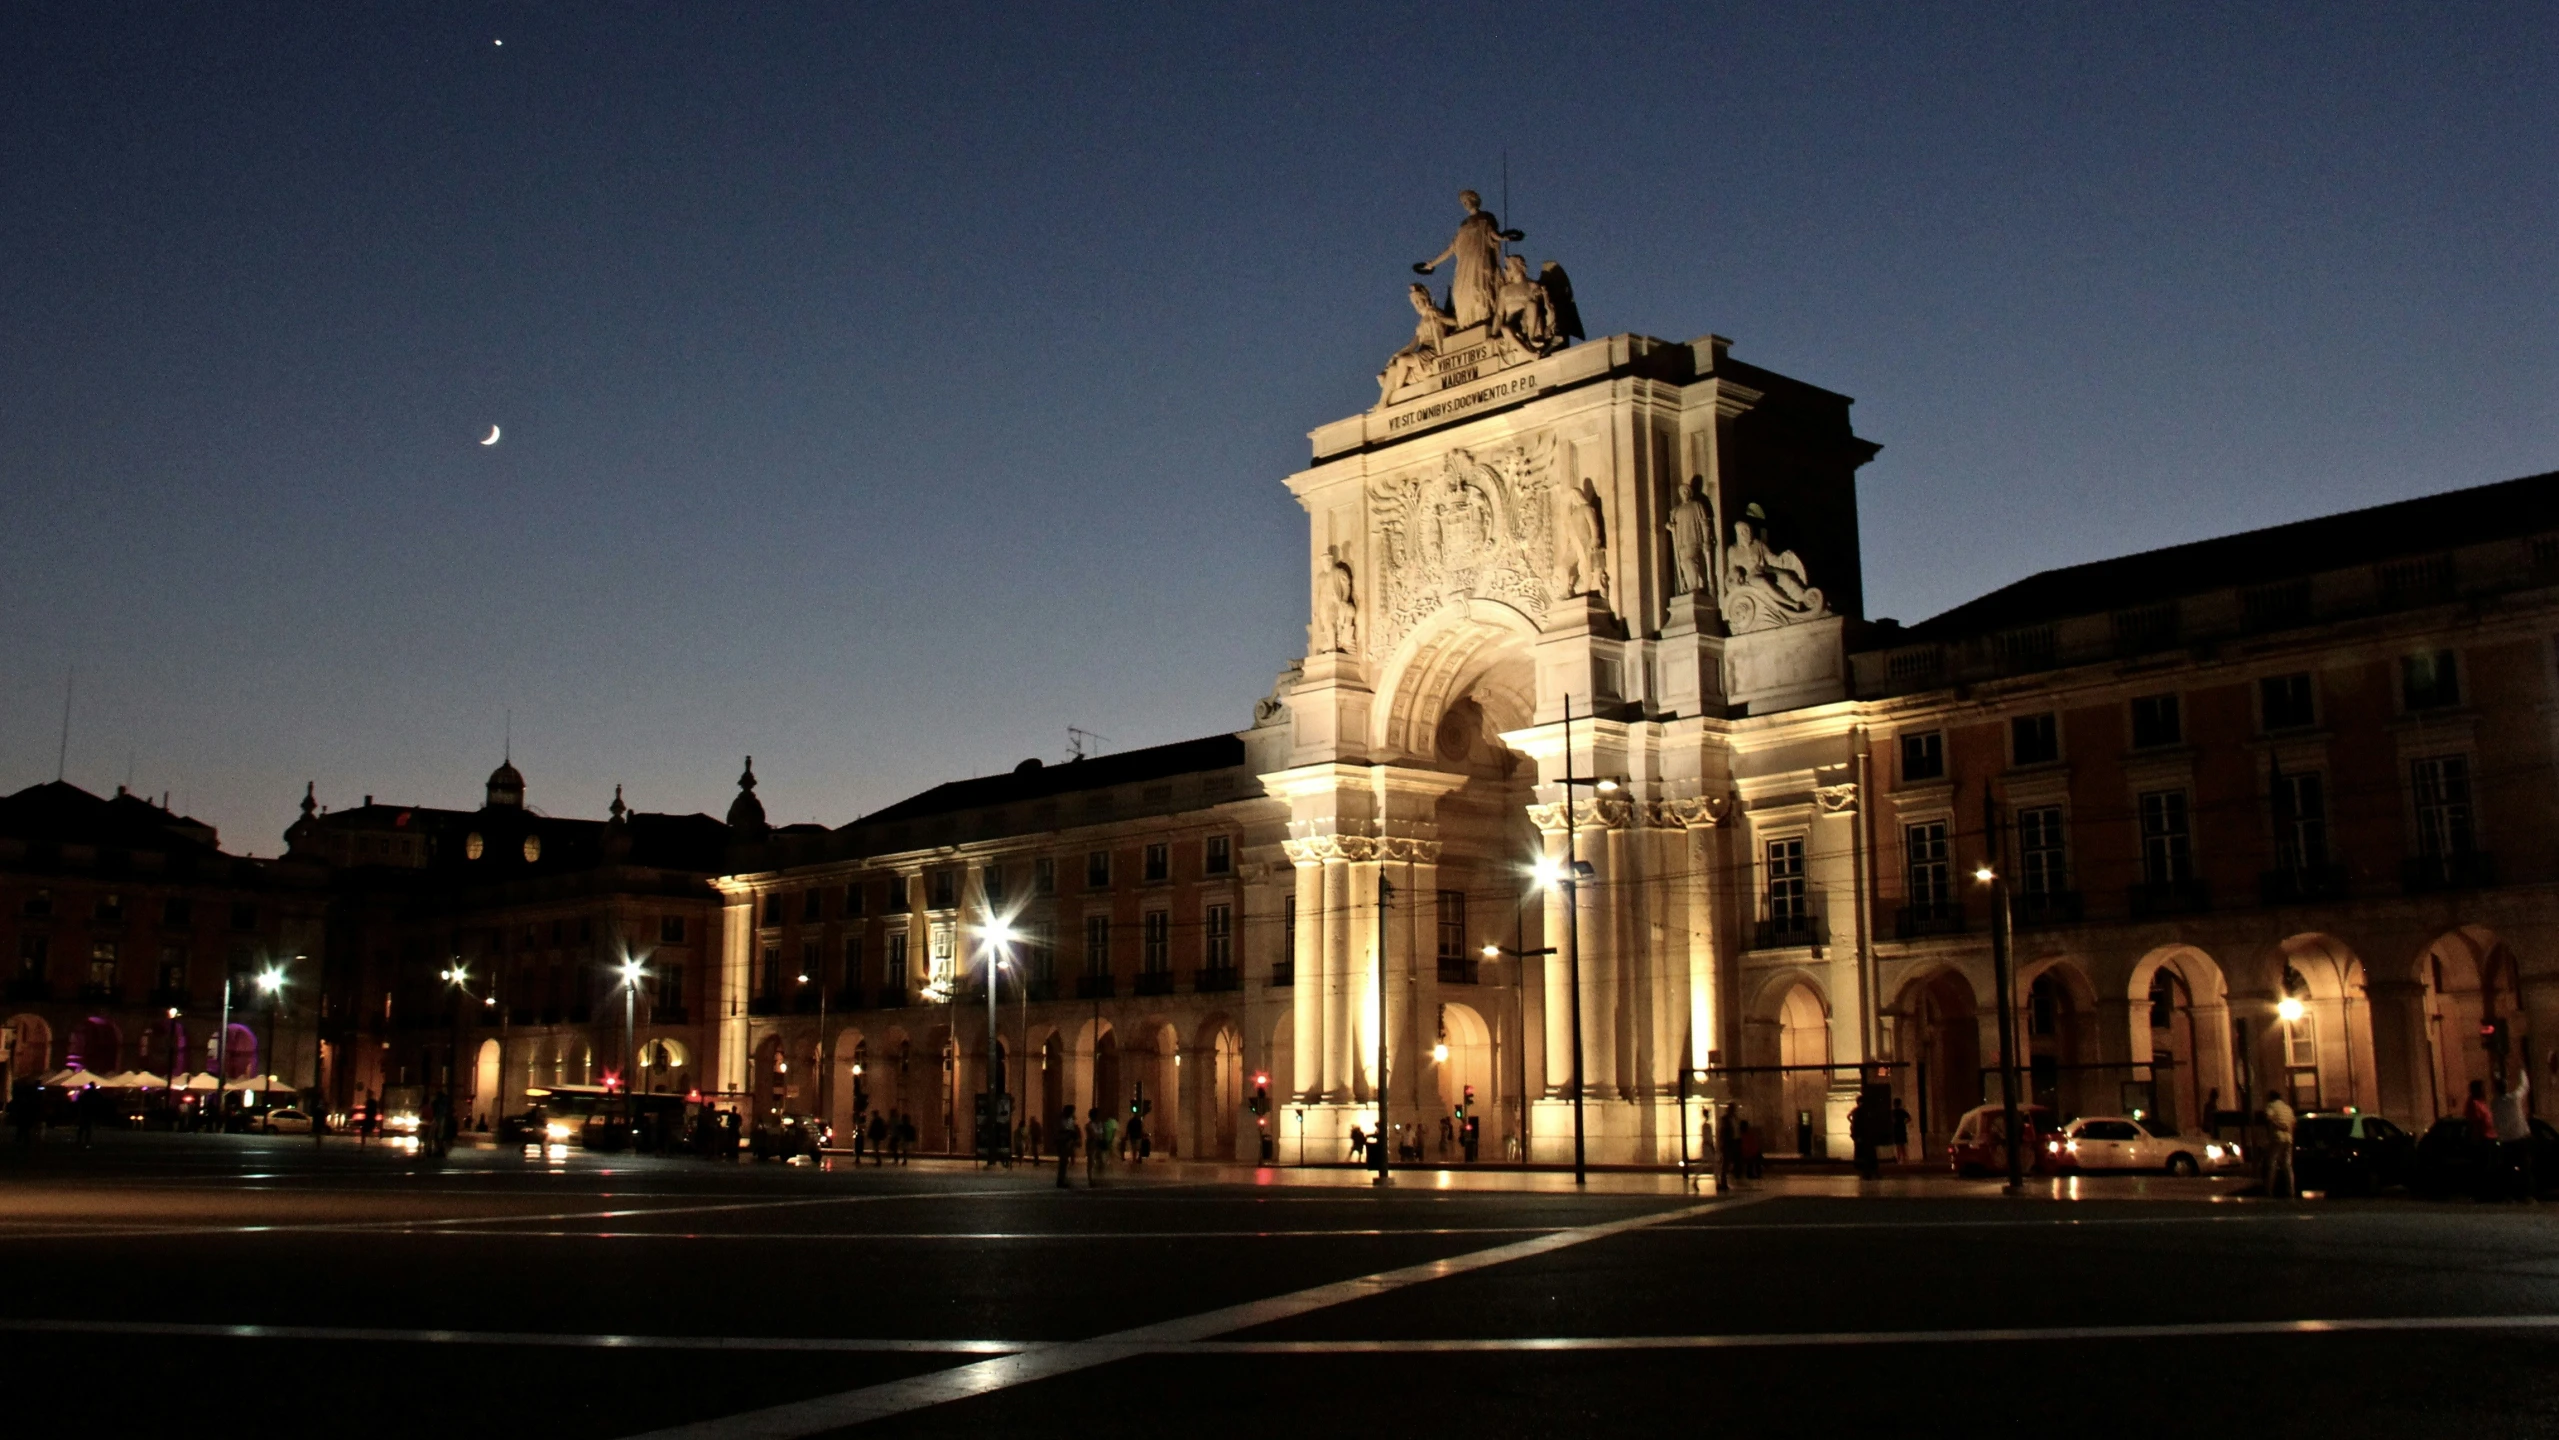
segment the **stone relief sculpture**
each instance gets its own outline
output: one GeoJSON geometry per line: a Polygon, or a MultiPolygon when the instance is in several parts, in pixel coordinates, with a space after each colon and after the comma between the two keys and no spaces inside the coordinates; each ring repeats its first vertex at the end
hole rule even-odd
{"type": "Polygon", "coordinates": [[[1498,600],[1536,621],[1550,605],[1557,544],[1552,518],[1554,440],[1541,433],[1516,446],[1482,452],[1449,450],[1434,467],[1408,471],[1382,479],[1370,494],[1370,521],[1378,538],[1380,567],[1372,585],[1370,641],[1373,651],[1386,653],[1417,624],[1448,603],[1470,597],[1498,600]]]}
{"type": "Polygon", "coordinates": [[[1569,278],[1560,263],[1550,260],[1542,265],[1538,284],[1544,292],[1552,319],[1553,332],[1559,342],[1586,338],[1582,321],[1575,303],[1569,278]]]}
{"type": "Polygon", "coordinates": [[[1678,499],[1671,508],[1665,528],[1671,536],[1677,595],[1691,595],[1705,590],[1709,582],[1709,552],[1712,540],[1712,518],[1703,498],[1703,477],[1697,475],[1680,487],[1678,499]]]}
{"type": "Polygon", "coordinates": [[[1255,703],[1253,725],[1257,729],[1279,723],[1287,714],[1286,695],[1304,680],[1303,660],[1293,660],[1277,674],[1271,691],[1255,703]]]}
{"type": "Polygon", "coordinates": [[[1327,547],[1325,560],[1318,580],[1314,620],[1310,627],[1310,653],[1353,653],[1357,644],[1357,608],[1353,572],[1336,547],[1327,547]]]}
{"type": "Polygon", "coordinates": [[[1747,520],[1733,525],[1734,538],[1726,556],[1724,588],[1719,611],[1734,633],[1747,633],[1818,618],[1828,613],[1821,590],[1810,586],[1803,561],[1792,550],[1772,551],[1755,533],[1747,520]]]}
{"type": "Polygon", "coordinates": [[[1379,377],[1382,404],[1400,388],[1426,378],[1441,344],[1454,327],[1452,318],[1435,304],[1427,287],[1417,281],[1408,286],[1408,298],[1419,319],[1413,341],[1392,356],[1379,377]]]}
{"type": "Polygon", "coordinates": [[[1602,511],[1592,482],[1585,480],[1580,489],[1566,494],[1567,549],[1563,593],[1595,595],[1606,605],[1610,598],[1610,582],[1602,511]]]}
{"type": "Polygon", "coordinates": [[[1525,257],[1517,255],[1505,256],[1503,280],[1497,292],[1494,321],[1495,331],[1518,349],[1532,355],[1543,355],[1564,343],[1555,331],[1553,310],[1547,290],[1527,276],[1525,257]]]}
{"type": "Polygon", "coordinates": [[[1432,274],[1442,262],[1454,262],[1449,304],[1460,329],[1480,324],[1492,316],[1498,289],[1502,242],[1524,240],[1524,233],[1518,230],[1502,231],[1495,216],[1482,209],[1480,196],[1470,189],[1460,192],[1459,200],[1467,213],[1449,247],[1431,260],[1414,264],[1416,274],[1432,274]]]}

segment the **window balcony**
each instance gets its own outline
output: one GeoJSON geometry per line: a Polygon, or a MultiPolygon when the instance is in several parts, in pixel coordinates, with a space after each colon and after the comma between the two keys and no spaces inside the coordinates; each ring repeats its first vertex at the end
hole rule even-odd
{"type": "Polygon", "coordinates": [[[2266,870],[2260,874],[2260,895],[2263,905],[2276,906],[2341,900],[2347,897],[2349,888],[2347,874],[2343,866],[2332,864],[2315,864],[2266,870]]]}
{"type": "Polygon", "coordinates": [[[2073,890],[2021,891],[2010,896],[2012,927],[2022,929],[2080,923],[2083,917],[2083,904],[2080,892],[2073,890]]]}
{"type": "Polygon", "coordinates": [[[2403,862],[2402,888],[2411,894],[2491,887],[2498,884],[2493,854],[2474,850],[2414,856],[2403,862]]]}
{"type": "Polygon", "coordinates": [[[1442,984],[1479,984],[1480,963],[1475,957],[1442,955],[1437,957],[1437,978],[1442,984]]]}
{"type": "Polygon", "coordinates": [[[1102,999],[1111,998],[1116,994],[1115,977],[1108,974],[1088,974],[1077,977],[1075,996],[1079,999],[1102,999]]]}
{"type": "Polygon", "coordinates": [[[1145,996],[1173,994],[1174,988],[1174,975],[1169,969],[1159,970],[1143,970],[1134,977],[1133,994],[1145,996]]]}
{"type": "Polygon", "coordinates": [[[1200,993],[1229,992],[1241,990],[1240,972],[1231,966],[1202,969],[1196,973],[1194,989],[1200,993]]]}
{"type": "Polygon", "coordinates": [[[2130,918],[2139,920],[2157,917],[2202,913],[2209,909],[2209,896],[2203,881],[2190,878],[2186,879],[2136,884],[2128,888],[2127,905],[2130,918]]]}
{"type": "Polygon", "coordinates": [[[1827,921],[1818,914],[1802,913],[1770,917],[1756,922],[1753,934],[1752,949],[1768,949],[1812,946],[1828,943],[1827,921]]]}
{"type": "Polygon", "coordinates": [[[1966,916],[1961,906],[1947,900],[1930,903],[1900,907],[1895,915],[1895,936],[1902,940],[1933,936],[1960,934],[1966,929],[1966,916]]]}
{"type": "Polygon", "coordinates": [[[1270,987],[1275,988],[1293,988],[1295,967],[1294,960],[1285,960],[1274,963],[1271,968],[1270,987]]]}
{"type": "Polygon", "coordinates": [[[79,991],[79,999],[85,1002],[115,1004],[120,1002],[120,987],[112,983],[91,983],[81,984],[79,991]]]}

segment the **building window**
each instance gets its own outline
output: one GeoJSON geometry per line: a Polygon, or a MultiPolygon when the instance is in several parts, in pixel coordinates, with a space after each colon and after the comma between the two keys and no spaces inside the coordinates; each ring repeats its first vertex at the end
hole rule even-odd
{"type": "Polygon", "coordinates": [[[2062,809],[2057,806],[2022,808],[2017,817],[2020,850],[2019,883],[2022,894],[2047,897],[2068,890],[2066,869],[2066,845],[2062,809]]]}
{"type": "Polygon", "coordinates": [[[120,923],[123,919],[123,898],[119,893],[109,892],[98,896],[94,903],[93,920],[99,923],[120,923]]]}
{"type": "Polygon", "coordinates": [[[846,918],[861,917],[865,912],[865,896],[863,883],[857,880],[848,882],[844,888],[843,913],[846,918]]]}
{"type": "Polygon", "coordinates": [[[2328,854],[2323,777],[2316,773],[2285,773],[2276,775],[2272,794],[2279,868],[2298,873],[2308,867],[2326,864],[2328,854]]]}
{"type": "Polygon", "coordinates": [[[1023,955],[1028,979],[1034,984],[1045,985],[1053,983],[1055,970],[1055,924],[1050,921],[1034,921],[1024,927],[1023,955]]]}
{"type": "Polygon", "coordinates": [[[1906,734],[1900,737],[1901,777],[1904,783],[1911,783],[1936,780],[1945,777],[1944,745],[1942,732],[1931,731],[1917,734],[1906,734]]]}
{"type": "Polygon", "coordinates": [[[1945,917],[1951,909],[1951,862],[1947,821],[1937,820],[1907,826],[1905,830],[1907,903],[1915,919],[1937,919],[1945,917]]]}
{"type": "Polygon", "coordinates": [[[778,893],[770,893],[765,898],[763,924],[769,927],[782,925],[784,916],[784,905],[783,896],[778,893]]]}
{"type": "Polygon", "coordinates": [[[886,936],[886,951],[882,984],[894,990],[902,990],[908,977],[908,937],[902,930],[886,936]]]}
{"type": "Polygon", "coordinates": [[[2467,757],[2459,755],[2420,758],[2412,763],[2412,786],[2415,803],[2418,854],[2428,857],[2466,856],[2475,850],[2475,835],[2467,757]]]}
{"type": "Polygon", "coordinates": [[[1204,967],[1216,971],[1230,971],[1234,965],[1232,908],[1224,903],[1207,906],[1204,917],[1204,967]]]}
{"type": "Polygon", "coordinates": [[[684,915],[665,915],[660,918],[660,944],[681,944],[685,942],[686,927],[684,915]]]}
{"type": "Polygon", "coordinates": [[[2169,747],[2183,742],[2180,698],[2174,694],[2136,698],[2131,703],[2133,748],[2169,747]]]}
{"type": "Polygon", "coordinates": [[[2050,763],[2059,760],[2057,717],[2052,712],[2014,717],[2011,722],[2013,763],[2019,767],[2050,763]]]}
{"type": "Polygon", "coordinates": [[[2060,983],[2053,973],[2048,970],[2036,978],[2029,987],[2028,1028],[2030,1036],[2038,1038],[2056,1037],[2060,1032],[2060,1018],[2064,1008],[2060,983]]]}
{"type": "Polygon", "coordinates": [[[760,993],[768,999],[778,996],[781,988],[782,966],[782,949],[777,945],[763,947],[760,993]]]}
{"type": "Polygon", "coordinates": [[[949,869],[940,869],[928,873],[927,879],[928,899],[927,908],[934,910],[948,910],[957,908],[957,871],[949,869]]]}
{"type": "Polygon", "coordinates": [[[801,956],[801,966],[798,976],[799,983],[810,983],[822,978],[822,949],[819,941],[812,939],[802,941],[801,956]]]}
{"type": "Polygon", "coordinates": [[[952,923],[946,920],[933,923],[928,932],[928,959],[931,982],[937,984],[948,984],[955,974],[956,950],[956,929],[952,923]]]}
{"type": "Polygon", "coordinates": [[[1002,906],[1006,896],[1005,871],[1001,865],[988,865],[981,873],[981,886],[986,905],[991,909],[1002,906]]]}
{"type": "Polygon", "coordinates": [[[1147,883],[1169,881],[1169,843],[1156,842],[1147,844],[1143,851],[1143,878],[1147,883]]]}
{"type": "Polygon", "coordinates": [[[1782,929],[1798,928],[1807,920],[1809,911],[1805,872],[1804,839],[1796,838],[1769,841],[1766,848],[1768,913],[1771,923],[1782,929]]]}
{"type": "Polygon", "coordinates": [[[653,967],[650,974],[652,989],[652,1009],[659,1014],[680,1012],[684,1003],[684,966],[675,964],[660,964],[653,967]]]}
{"type": "Polygon", "coordinates": [[[2258,682],[2263,727],[2269,731],[2309,728],[2316,723],[2312,679],[2308,673],[2265,677],[2258,682]]]}
{"type": "Polygon", "coordinates": [[[22,935],[19,942],[18,977],[23,981],[40,984],[46,979],[48,962],[48,937],[41,935],[22,935]]]}
{"type": "Polygon", "coordinates": [[[1085,917],[1085,974],[1095,976],[1110,974],[1110,918],[1102,914],[1085,917]]]}
{"type": "Polygon", "coordinates": [[[2146,884],[2167,885],[2187,881],[2192,876],[2188,800],[2184,790],[2146,792],[2137,797],[2143,846],[2143,873],[2146,884]]]}
{"type": "Polygon", "coordinates": [[[2403,657],[2401,663],[2402,692],[2405,709],[2413,711],[2458,706],[2461,697],[2454,651],[2444,650],[2426,654],[2403,657]]]}
{"type": "Polygon", "coordinates": [[[816,922],[822,919],[822,891],[814,887],[802,892],[802,922],[816,922]]]}
{"type": "Polygon", "coordinates": [[[162,992],[172,994],[185,990],[187,985],[190,954],[185,946],[169,945],[161,948],[158,985],[162,992]]]}
{"type": "Polygon", "coordinates": [[[1108,850],[1095,850],[1086,855],[1086,884],[1089,889],[1104,889],[1110,886],[1111,858],[1108,850]]]}
{"type": "Polygon", "coordinates": [[[1466,891],[1444,889],[1437,892],[1437,958],[1442,961],[1463,961],[1470,958],[1467,944],[1468,926],[1466,891]]]}
{"type": "Polygon", "coordinates": [[[192,903],[190,899],[179,897],[165,900],[163,908],[163,926],[170,928],[186,928],[192,925],[192,903]]]}
{"type": "Polygon", "coordinates": [[[1142,961],[1144,969],[1151,973],[1162,973],[1170,968],[1170,937],[1169,912],[1162,910],[1151,910],[1144,913],[1142,932],[1142,961]]]}
{"type": "Polygon", "coordinates": [[[862,982],[863,939],[859,934],[846,936],[842,942],[842,988],[848,991],[856,990],[862,982]]]}
{"type": "Polygon", "coordinates": [[[1203,846],[1203,873],[1209,875],[1226,875],[1232,873],[1232,852],[1231,837],[1223,834],[1214,834],[1206,837],[1203,846]]]}
{"type": "Polygon", "coordinates": [[[1035,894],[1045,896],[1054,894],[1056,890],[1056,863],[1054,857],[1042,856],[1033,860],[1033,889],[1035,894]]]}
{"type": "Polygon", "coordinates": [[[1279,964],[1292,966],[1297,957],[1298,919],[1294,893],[1283,897],[1282,926],[1282,944],[1279,964]]]}

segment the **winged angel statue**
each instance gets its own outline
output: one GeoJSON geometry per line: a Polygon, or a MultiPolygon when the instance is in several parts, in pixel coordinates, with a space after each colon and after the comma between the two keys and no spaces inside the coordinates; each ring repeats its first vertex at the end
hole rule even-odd
{"type": "Polygon", "coordinates": [[[1426,617],[1452,601],[1483,597],[1509,604],[1534,621],[1543,615],[1550,601],[1557,558],[1553,511],[1555,445],[1551,435],[1540,435],[1520,445],[1481,453],[1457,448],[1446,453],[1436,469],[1419,469],[1381,482],[1370,498],[1371,521],[1380,539],[1385,575],[1373,588],[1372,653],[1384,653],[1426,617]]]}

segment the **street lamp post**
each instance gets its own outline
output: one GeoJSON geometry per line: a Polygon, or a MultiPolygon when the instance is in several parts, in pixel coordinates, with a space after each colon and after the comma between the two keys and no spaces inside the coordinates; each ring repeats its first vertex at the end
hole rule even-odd
{"type": "MultiPolygon", "coordinates": [[[[457,953],[439,976],[453,991],[452,1033],[448,1048],[448,1064],[444,1090],[447,1115],[458,1128],[460,1119],[454,1110],[458,1102],[459,1046],[463,1023],[463,1002],[468,996],[468,973],[457,953]]],[[[426,1149],[441,1156],[444,1142],[442,1122],[434,1117],[430,1106],[428,1120],[434,1131],[426,1140],[426,1149]]]]}
{"type": "Polygon", "coordinates": [[[640,982],[645,977],[645,968],[640,960],[627,955],[620,968],[625,999],[626,1029],[622,1092],[626,1137],[635,1129],[635,1113],[631,1078],[636,1069],[636,996],[640,982]]]}
{"type": "Polygon", "coordinates": [[[1991,932],[1994,987],[1998,1002],[1998,1041],[2008,1193],[2021,1193],[2024,1187],[2015,1052],[2015,1008],[2010,978],[2011,902],[2007,879],[1996,863],[2001,828],[1989,796],[1985,793],[1984,810],[1986,859],[1975,871],[1976,880],[1990,887],[1992,901],[1991,932]]]}
{"type": "Polygon", "coordinates": [[[1519,1017],[1521,1042],[1513,1047],[1519,1053],[1519,1155],[1524,1164],[1528,1158],[1528,1107],[1526,1073],[1525,1018],[1525,959],[1531,957],[1553,957],[1557,952],[1556,947],[1523,948],[1523,939],[1515,927],[1515,946],[1508,949],[1490,941],[1481,947],[1481,954],[1486,961],[1507,956],[1517,963],[1519,979],[1515,991],[1514,1013],[1519,1017]]]}
{"type": "Polygon", "coordinates": [[[982,932],[987,944],[986,988],[987,992],[986,1067],[988,1082],[986,1125],[999,1134],[980,1136],[986,1159],[992,1162],[1001,1149],[1009,1164],[1010,1128],[1000,1110],[1007,1089],[1003,1066],[997,1060],[999,1002],[996,973],[1008,963],[1008,948],[1016,936],[1008,923],[997,919],[986,926],[982,932]]]}
{"type": "Polygon", "coordinates": [[[1378,884],[1376,962],[1374,968],[1377,983],[1378,1009],[1376,1032],[1376,1133],[1372,1138],[1376,1156],[1376,1173],[1373,1183],[1378,1186],[1390,1185],[1390,1143],[1386,1019],[1387,1015],[1386,974],[1388,919],[1392,888],[1381,863],[1378,884]]]}
{"type": "Polygon", "coordinates": [[[267,999],[268,1021],[265,1054],[267,1065],[261,1080],[261,1110],[271,1109],[271,1088],[276,1062],[274,1051],[277,1014],[285,976],[280,968],[272,966],[258,976],[257,986],[267,999]]]}
{"type": "Polygon", "coordinates": [[[1563,702],[1564,758],[1565,817],[1567,828],[1567,858],[1559,871],[1549,862],[1540,863],[1541,879],[1561,891],[1567,908],[1567,953],[1571,1046],[1571,1091],[1574,1131],[1574,1170],[1576,1186],[1587,1186],[1584,1053],[1581,980],[1578,959],[1578,886],[1595,873],[1592,866],[1578,858],[1578,822],[1574,805],[1576,789],[1587,786],[1603,796],[1620,790],[1620,782],[1610,777],[1576,777],[1573,761],[1569,694],[1563,702]]]}

